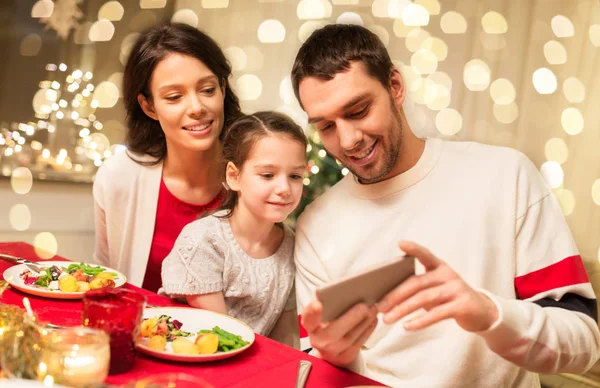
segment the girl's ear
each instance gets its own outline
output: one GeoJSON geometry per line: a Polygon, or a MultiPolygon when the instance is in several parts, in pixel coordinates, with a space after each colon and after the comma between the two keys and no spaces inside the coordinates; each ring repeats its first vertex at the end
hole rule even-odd
{"type": "Polygon", "coordinates": [[[140,106],[146,115],[152,119],[158,121],[158,116],[157,116],[152,103],[149,101],[147,99],[142,93],[138,94],[138,102],[140,106]]]}
{"type": "Polygon", "coordinates": [[[225,79],[223,79],[221,87],[221,89],[223,97],[224,99],[226,96],[226,92],[227,80],[225,79]]]}
{"type": "Polygon", "coordinates": [[[226,172],[226,181],[227,185],[231,190],[235,191],[239,191],[239,172],[240,172],[236,166],[231,162],[230,161],[227,163],[226,172]]]}

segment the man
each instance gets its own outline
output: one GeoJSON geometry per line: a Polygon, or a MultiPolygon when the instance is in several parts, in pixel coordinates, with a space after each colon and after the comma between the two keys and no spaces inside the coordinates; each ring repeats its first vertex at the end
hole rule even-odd
{"type": "Polygon", "coordinates": [[[295,93],[326,149],[352,172],[308,207],[298,221],[296,234],[297,296],[301,321],[316,355],[333,364],[352,369],[391,386],[422,387],[540,387],[538,373],[584,372],[598,359],[600,342],[595,296],[565,220],[556,201],[532,163],[518,151],[472,143],[417,138],[408,125],[402,106],[406,93],[405,82],[378,38],[362,26],[330,25],[315,32],[300,49],[291,74],[295,93]],[[357,304],[334,322],[321,322],[321,305],[315,297],[316,288],[399,256],[401,251],[415,256],[421,265],[415,275],[388,294],[375,308],[357,304]]]}

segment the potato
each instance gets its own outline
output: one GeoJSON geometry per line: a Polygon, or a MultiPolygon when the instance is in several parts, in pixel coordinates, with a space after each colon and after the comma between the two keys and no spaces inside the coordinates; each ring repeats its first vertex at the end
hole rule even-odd
{"type": "Polygon", "coordinates": [[[114,279],[114,277],[111,273],[104,271],[106,272],[101,272],[96,275],[95,278],[110,279],[114,279]]]}
{"type": "Polygon", "coordinates": [[[153,350],[164,351],[166,344],[166,337],[159,335],[155,335],[150,338],[147,346],[153,350]]]}
{"type": "Polygon", "coordinates": [[[192,355],[199,354],[199,350],[195,344],[189,340],[184,338],[176,338],[172,343],[172,348],[174,353],[181,354],[185,354],[192,355]]]}
{"type": "Polygon", "coordinates": [[[77,282],[76,278],[71,275],[67,274],[68,275],[63,276],[58,280],[58,284],[59,290],[63,291],[64,292],[76,292],[78,288],[77,282]]]}
{"type": "Polygon", "coordinates": [[[90,288],[89,283],[88,283],[84,281],[77,281],[77,291],[80,292],[85,292],[89,290],[90,290],[90,288]]]}
{"type": "Polygon", "coordinates": [[[115,283],[114,280],[110,279],[100,278],[98,276],[94,276],[90,281],[89,283],[90,289],[96,289],[106,287],[115,287],[115,283]]]}
{"type": "Polygon", "coordinates": [[[141,326],[140,333],[142,337],[151,337],[157,334],[157,319],[155,318],[150,318],[142,321],[141,326]]]}
{"type": "Polygon", "coordinates": [[[213,333],[202,333],[197,336],[195,340],[195,344],[197,347],[200,354],[211,354],[216,352],[219,344],[219,338],[217,334],[213,333]]]}

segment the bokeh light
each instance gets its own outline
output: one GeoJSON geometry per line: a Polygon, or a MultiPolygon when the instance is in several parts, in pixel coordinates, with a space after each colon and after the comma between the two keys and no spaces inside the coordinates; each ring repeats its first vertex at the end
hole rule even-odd
{"type": "Polygon", "coordinates": [[[562,167],[558,162],[552,161],[548,161],[543,163],[540,170],[542,176],[546,182],[552,189],[556,189],[562,185],[564,177],[564,173],[562,167]]]}
{"type": "Polygon", "coordinates": [[[415,0],[414,3],[423,6],[427,11],[430,15],[438,15],[440,12],[441,7],[439,1],[437,0],[415,0]]]}
{"type": "Polygon", "coordinates": [[[435,121],[436,127],[440,133],[445,135],[450,136],[454,135],[460,131],[462,127],[462,117],[459,112],[451,108],[447,108],[443,109],[437,113],[435,121]]]}
{"type": "Polygon", "coordinates": [[[405,44],[408,50],[414,53],[420,49],[428,38],[431,36],[426,30],[419,28],[414,28],[413,30],[409,31],[407,35],[405,40],[405,44]]]}
{"type": "Polygon", "coordinates": [[[291,76],[288,75],[284,77],[280,84],[279,91],[279,95],[282,101],[286,104],[293,104],[296,100],[291,81],[291,76]]]}
{"type": "Polygon", "coordinates": [[[563,83],[563,92],[566,99],[571,103],[582,103],[585,99],[586,91],[585,86],[578,78],[574,77],[568,77],[563,83]]]}
{"type": "Polygon", "coordinates": [[[115,32],[115,28],[112,22],[108,20],[103,19],[97,21],[93,23],[89,31],[89,39],[93,42],[100,42],[107,41],[111,40],[115,32]]]}
{"type": "Polygon", "coordinates": [[[493,109],[493,113],[498,122],[505,124],[509,124],[514,122],[518,118],[519,112],[518,107],[516,103],[512,102],[512,103],[505,105],[501,105],[494,102],[493,109]]]}
{"type": "Polygon", "coordinates": [[[558,188],[554,193],[557,199],[560,206],[561,210],[565,216],[571,215],[575,209],[576,201],[574,194],[570,190],[563,188],[558,188]]]}
{"type": "Polygon", "coordinates": [[[592,194],[592,198],[595,204],[600,206],[600,178],[595,180],[592,186],[592,191],[591,189],[592,194]]]}
{"type": "Polygon", "coordinates": [[[430,49],[437,58],[438,62],[444,61],[447,57],[448,53],[448,47],[446,43],[442,39],[435,37],[427,37],[423,42],[421,48],[430,49]]]}
{"type": "Polygon", "coordinates": [[[561,123],[563,128],[567,134],[572,135],[576,135],[582,132],[584,125],[584,119],[579,109],[573,107],[569,107],[564,110],[561,115],[561,123]]]}
{"type": "Polygon", "coordinates": [[[546,68],[538,68],[533,74],[532,78],[534,87],[539,94],[551,94],[555,92],[557,88],[557,79],[554,73],[550,69],[546,68]]]}
{"type": "Polygon", "coordinates": [[[47,18],[51,16],[54,10],[54,2],[51,0],[38,0],[32,8],[31,15],[32,18],[47,18]]]}
{"type": "Polygon", "coordinates": [[[259,78],[255,75],[251,74],[246,74],[241,76],[236,80],[235,85],[235,89],[238,96],[241,100],[255,100],[259,98],[262,92],[262,83],[259,78]]]}
{"type": "Polygon", "coordinates": [[[417,27],[412,27],[406,26],[403,22],[401,18],[398,18],[394,20],[393,27],[394,35],[401,38],[405,38],[412,30],[417,29],[419,28],[417,27]]]}
{"type": "Polygon", "coordinates": [[[187,24],[193,27],[197,27],[199,22],[198,16],[193,10],[189,9],[181,9],[174,13],[171,19],[172,22],[182,23],[187,24]]]}
{"type": "Polygon", "coordinates": [[[389,17],[388,10],[388,9],[390,5],[390,0],[374,0],[371,5],[371,9],[373,16],[381,18],[384,18],[389,17]]]}
{"type": "Polygon", "coordinates": [[[551,161],[554,161],[560,164],[566,163],[569,153],[567,144],[563,139],[559,138],[551,138],[546,142],[544,150],[546,158],[551,161]]]}
{"type": "Polygon", "coordinates": [[[141,9],[156,9],[163,8],[166,6],[167,0],[140,0],[139,5],[141,9]]]}
{"type": "Polygon", "coordinates": [[[34,56],[38,55],[42,45],[42,41],[41,37],[37,34],[33,33],[26,36],[21,42],[20,46],[19,51],[22,56],[34,56]]]}
{"type": "Polygon", "coordinates": [[[286,32],[284,25],[279,21],[275,19],[268,19],[263,21],[260,25],[258,29],[258,37],[260,42],[265,43],[278,43],[282,42],[285,38],[286,32]]]}
{"type": "Polygon", "coordinates": [[[202,0],[202,7],[206,9],[210,9],[227,8],[229,5],[229,0],[202,0]]]}
{"type": "Polygon", "coordinates": [[[13,191],[17,194],[23,195],[29,193],[32,187],[33,183],[33,176],[30,170],[26,167],[18,167],[12,171],[10,183],[13,191]]]}
{"type": "Polygon", "coordinates": [[[109,81],[103,81],[94,89],[93,99],[97,101],[98,107],[103,108],[111,108],[115,106],[118,101],[120,95],[120,91],[117,85],[109,81]]]}
{"type": "Polygon", "coordinates": [[[301,0],[297,6],[297,15],[300,20],[317,19],[322,19],[330,17],[332,12],[332,7],[328,0],[301,0]]]}
{"type": "Polygon", "coordinates": [[[27,230],[30,226],[32,217],[30,210],[28,206],[24,204],[16,204],[11,207],[9,214],[9,220],[12,228],[18,231],[23,231],[27,230]]]}
{"type": "Polygon", "coordinates": [[[485,14],[482,18],[481,23],[484,31],[488,34],[502,34],[506,33],[508,29],[508,25],[506,20],[503,15],[499,13],[494,11],[490,11],[485,14]]]}
{"type": "Polygon", "coordinates": [[[232,71],[239,71],[245,68],[247,63],[247,56],[243,49],[239,47],[235,46],[230,46],[223,50],[226,56],[230,62],[232,66],[232,71]]]}
{"type": "Polygon", "coordinates": [[[552,18],[551,22],[551,26],[554,33],[557,37],[562,38],[570,37],[574,36],[574,26],[570,19],[563,15],[557,15],[552,18]]]}
{"type": "Polygon", "coordinates": [[[420,5],[412,3],[405,8],[402,13],[402,17],[403,23],[407,26],[426,26],[429,24],[429,20],[430,16],[426,8],[420,5]]]}
{"type": "Polygon", "coordinates": [[[423,74],[430,74],[436,71],[438,63],[436,55],[428,49],[420,49],[413,54],[411,58],[411,66],[417,74],[425,75],[423,74]]]}
{"type": "Polygon", "coordinates": [[[310,36],[314,31],[327,25],[328,24],[324,21],[308,21],[304,23],[303,23],[298,32],[298,37],[301,43],[304,43],[310,36]]]}
{"type": "Polygon", "coordinates": [[[468,89],[472,91],[482,91],[486,89],[489,85],[490,81],[491,73],[489,66],[483,60],[479,59],[472,59],[465,65],[463,73],[464,82],[468,89]]]}
{"type": "Polygon", "coordinates": [[[122,5],[117,1],[109,1],[103,4],[98,12],[98,19],[104,19],[112,21],[117,21],[121,20],[124,14],[124,9],[122,5]]]}
{"type": "Polygon", "coordinates": [[[567,59],[567,52],[563,44],[557,41],[553,40],[548,42],[544,45],[544,55],[549,64],[557,65],[558,64],[562,64],[566,63],[567,59]]]}
{"type": "Polygon", "coordinates": [[[361,16],[354,12],[344,12],[337,18],[336,23],[339,24],[351,24],[364,26],[364,22],[361,16]]]}
{"type": "Polygon", "coordinates": [[[499,105],[506,105],[510,104],[514,101],[516,96],[516,92],[514,87],[512,83],[507,79],[501,78],[496,80],[491,84],[490,89],[490,94],[494,102],[499,105]]]}
{"type": "Polygon", "coordinates": [[[590,40],[593,45],[597,47],[600,47],[600,24],[594,24],[589,27],[589,28],[588,32],[590,40]]]}
{"type": "Polygon", "coordinates": [[[461,34],[466,32],[467,28],[467,22],[465,18],[459,13],[455,11],[449,11],[444,14],[441,18],[440,22],[440,26],[443,32],[447,34],[461,34]]]}
{"type": "Polygon", "coordinates": [[[35,236],[33,241],[34,249],[36,253],[41,259],[48,260],[52,258],[57,254],[58,250],[58,243],[55,237],[52,233],[48,232],[41,232],[35,236]]]}

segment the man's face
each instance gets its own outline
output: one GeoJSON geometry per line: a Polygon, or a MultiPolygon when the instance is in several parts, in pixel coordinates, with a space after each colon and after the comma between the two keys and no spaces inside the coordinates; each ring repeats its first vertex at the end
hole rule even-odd
{"type": "Polygon", "coordinates": [[[396,169],[401,155],[402,135],[402,122],[399,110],[404,98],[404,82],[396,69],[392,72],[390,90],[386,89],[377,79],[369,75],[361,62],[353,62],[349,70],[337,74],[330,81],[314,77],[307,77],[300,81],[299,88],[300,101],[308,115],[309,121],[318,131],[322,142],[327,151],[341,162],[364,184],[375,183],[397,175],[396,169]]]}

